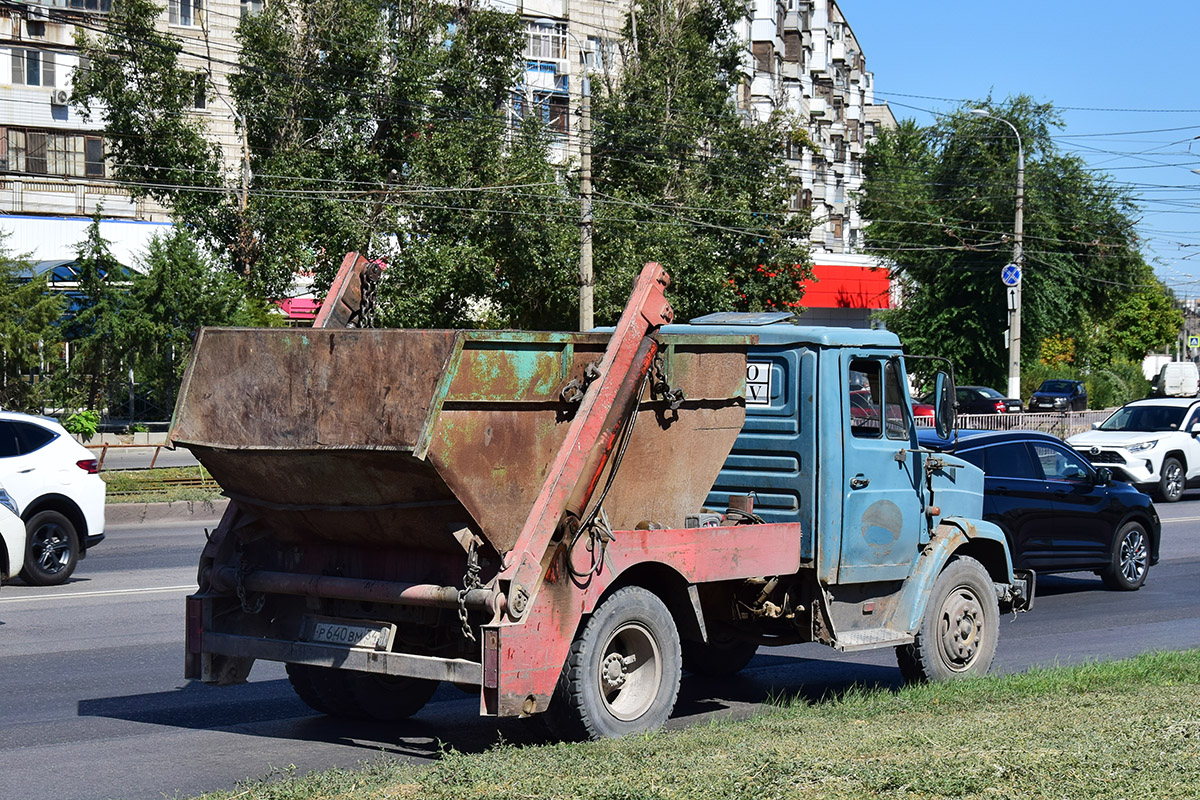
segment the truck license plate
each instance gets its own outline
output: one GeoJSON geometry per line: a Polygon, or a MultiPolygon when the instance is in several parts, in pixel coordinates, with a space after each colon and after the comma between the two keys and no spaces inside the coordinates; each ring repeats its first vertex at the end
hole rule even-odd
{"type": "Polygon", "coordinates": [[[376,623],[357,623],[326,619],[310,619],[308,641],[336,645],[377,650],[387,650],[390,645],[392,626],[388,624],[376,623]]]}

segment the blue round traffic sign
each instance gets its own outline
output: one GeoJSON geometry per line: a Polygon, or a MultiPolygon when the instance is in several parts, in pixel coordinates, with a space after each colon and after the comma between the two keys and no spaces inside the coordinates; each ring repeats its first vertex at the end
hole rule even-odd
{"type": "Polygon", "coordinates": [[[1002,282],[1007,286],[1014,287],[1020,284],[1022,276],[1020,265],[1010,263],[1002,268],[1001,273],[1002,282]]]}

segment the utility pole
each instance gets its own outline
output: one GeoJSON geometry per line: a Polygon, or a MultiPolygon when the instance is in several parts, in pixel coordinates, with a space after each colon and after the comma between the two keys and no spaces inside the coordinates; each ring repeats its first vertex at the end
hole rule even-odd
{"type": "MultiPolygon", "coordinates": [[[[983,109],[972,109],[970,113],[976,116],[989,118],[1004,122],[1013,132],[1017,141],[1017,161],[1013,263],[1023,273],[1023,216],[1024,194],[1024,155],[1022,142],[1019,132],[1014,124],[1006,119],[994,115],[983,109]]],[[[1007,396],[1018,399],[1022,398],[1020,380],[1021,318],[1023,274],[1015,284],[1014,301],[1010,314],[1009,356],[1007,396]]]]}
{"type": "Polygon", "coordinates": [[[579,303],[579,323],[581,332],[594,328],[594,279],[592,253],[593,220],[592,214],[591,130],[590,109],[590,82],[586,74],[582,80],[580,135],[581,161],[580,180],[580,201],[581,215],[580,220],[579,303]]]}

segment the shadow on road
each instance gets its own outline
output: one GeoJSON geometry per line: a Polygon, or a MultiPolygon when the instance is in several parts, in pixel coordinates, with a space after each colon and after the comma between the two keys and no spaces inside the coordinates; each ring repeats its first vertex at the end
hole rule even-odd
{"type": "MultiPolygon", "coordinates": [[[[338,718],[316,714],[294,695],[287,680],[267,680],[230,687],[215,687],[193,682],[173,691],[84,700],[78,703],[78,715],[109,718],[171,728],[235,732],[239,734],[343,745],[409,758],[434,759],[447,749],[477,753],[502,743],[520,745],[552,742],[540,719],[495,719],[478,717],[478,699],[451,686],[441,686],[429,705],[411,719],[392,723],[338,718]]],[[[727,678],[711,678],[685,674],[670,728],[680,728],[715,718],[746,718],[762,711],[763,705],[775,702],[802,702],[812,704],[834,701],[852,688],[893,690],[903,684],[889,651],[879,663],[848,662],[839,658],[814,659],[769,653],[759,655],[743,673],[727,678]]]]}

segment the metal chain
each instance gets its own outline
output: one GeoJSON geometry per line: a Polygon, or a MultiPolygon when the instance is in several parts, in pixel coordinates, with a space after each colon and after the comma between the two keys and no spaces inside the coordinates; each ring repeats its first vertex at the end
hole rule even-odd
{"type": "Polygon", "coordinates": [[[651,386],[651,392],[667,401],[671,410],[677,410],[686,399],[683,390],[678,388],[672,389],[666,378],[664,365],[661,355],[655,357],[652,369],[651,386]]]}
{"type": "Polygon", "coordinates": [[[361,328],[373,328],[376,309],[377,290],[379,279],[378,267],[373,269],[369,267],[361,273],[361,302],[356,327],[361,328]]]}
{"type": "Polygon", "coordinates": [[[467,570],[463,578],[464,587],[458,592],[458,615],[464,636],[472,641],[477,641],[469,623],[466,605],[466,598],[470,590],[480,587],[480,567],[476,541],[472,540],[468,550],[467,559],[467,570]]]}
{"type": "Polygon", "coordinates": [[[265,594],[258,594],[250,601],[244,583],[244,578],[251,571],[249,561],[243,551],[239,556],[236,577],[236,593],[243,612],[250,614],[258,614],[262,609],[265,603],[265,594]]]}

